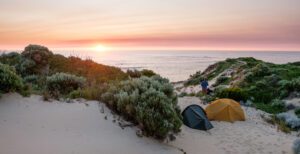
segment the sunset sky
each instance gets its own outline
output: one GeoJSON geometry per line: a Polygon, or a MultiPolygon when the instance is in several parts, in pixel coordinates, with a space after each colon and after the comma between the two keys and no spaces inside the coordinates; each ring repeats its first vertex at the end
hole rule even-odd
{"type": "Polygon", "coordinates": [[[180,49],[223,50],[286,50],[300,51],[300,0],[184,0],[67,0],[0,0],[0,49],[21,49],[28,44],[41,44],[56,49],[79,49],[92,48],[127,49],[180,49]]]}

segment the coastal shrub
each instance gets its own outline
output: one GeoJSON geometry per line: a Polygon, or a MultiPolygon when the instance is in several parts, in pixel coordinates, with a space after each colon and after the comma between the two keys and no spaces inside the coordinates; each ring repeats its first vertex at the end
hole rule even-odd
{"type": "Polygon", "coordinates": [[[15,52],[12,52],[8,53],[4,53],[0,55],[0,61],[2,64],[6,64],[15,68],[18,74],[19,72],[20,74],[20,70],[19,69],[22,58],[22,57],[19,53],[15,52]]]}
{"type": "Polygon", "coordinates": [[[86,82],[91,85],[100,84],[107,82],[123,80],[128,78],[128,75],[121,70],[121,69],[116,67],[99,64],[90,59],[83,60],[78,57],[70,56],[72,57],[65,57],[61,55],[57,54],[55,54],[51,56],[49,60],[50,70],[49,74],[53,74],[62,72],[67,73],[86,78],[86,82]]]}
{"type": "MultiPolygon", "coordinates": [[[[277,99],[283,99],[287,97],[293,98],[294,97],[299,97],[294,94],[300,91],[300,68],[297,63],[281,64],[274,64],[265,62],[251,58],[242,58],[228,59],[224,61],[218,62],[209,66],[203,73],[196,74],[189,79],[187,83],[192,81],[196,84],[199,84],[200,80],[195,78],[199,76],[205,76],[208,80],[223,74],[224,70],[233,70],[226,73],[231,72],[232,80],[234,80],[233,85],[228,86],[234,87],[238,87],[245,93],[252,98],[254,98],[250,100],[254,103],[253,105],[267,112],[272,113],[279,113],[285,111],[285,107],[281,107],[274,104],[272,106],[272,100],[277,99]]],[[[220,97],[221,92],[217,89],[219,82],[218,80],[214,86],[217,86],[212,95],[220,97]]],[[[220,81],[224,80],[220,78],[220,81]]],[[[224,97],[222,94],[221,97],[224,97]]],[[[227,94],[225,96],[228,97],[227,94]]]]}
{"type": "Polygon", "coordinates": [[[218,77],[214,85],[215,86],[217,86],[221,84],[228,84],[228,83],[230,79],[229,77],[225,76],[221,76],[219,77],[218,77]]]}
{"type": "Polygon", "coordinates": [[[27,58],[26,58],[20,54],[15,52],[10,52],[12,53],[5,53],[0,56],[0,62],[4,64],[6,64],[10,66],[15,68],[17,74],[24,76],[25,76],[31,73],[26,69],[32,67],[36,64],[33,61],[27,58]]]}
{"type": "Polygon", "coordinates": [[[40,94],[41,94],[42,91],[45,90],[46,86],[46,78],[47,78],[46,76],[38,75],[30,75],[23,77],[23,79],[24,83],[26,83],[26,85],[30,86],[30,87],[35,93],[40,94]]]}
{"type": "Polygon", "coordinates": [[[126,74],[127,73],[131,78],[138,78],[142,76],[145,76],[150,77],[156,75],[156,73],[151,70],[145,69],[144,69],[140,71],[136,70],[127,70],[126,74]]]}
{"type": "Polygon", "coordinates": [[[289,96],[289,94],[293,93],[294,92],[300,91],[300,77],[296,78],[295,78],[291,80],[282,80],[278,82],[279,88],[278,88],[280,91],[280,95],[279,93],[280,98],[285,98],[289,96]]]}
{"type": "Polygon", "coordinates": [[[296,108],[295,111],[294,111],[298,118],[300,118],[300,108],[296,108]]]}
{"type": "Polygon", "coordinates": [[[37,84],[38,80],[39,77],[36,75],[27,75],[29,76],[25,76],[23,79],[24,81],[28,83],[37,84]]]}
{"type": "Polygon", "coordinates": [[[127,70],[126,74],[127,73],[131,78],[138,78],[142,76],[141,72],[137,70],[127,70]]]}
{"type": "Polygon", "coordinates": [[[286,125],[286,123],[284,121],[277,118],[274,119],[276,119],[276,123],[278,127],[277,128],[283,132],[286,133],[291,133],[292,129],[286,125]]]}
{"type": "Polygon", "coordinates": [[[254,78],[254,73],[250,71],[250,72],[245,73],[245,81],[248,82],[253,82],[254,78]]]}
{"type": "Polygon", "coordinates": [[[207,103],[206,104],[211,102],[215,100],[217,98],[215,96],[209,95],[205,95],[201,97],[201,101],[202,100],[205,102],[203,103],[207,103]]]}
{"type": "Polygon", "coordinates": [[[295,78],[289,81],[287,81],[285,80],[280,82],[281,85],[283,89],[286,89],[291,92],[292,91],[300,91],[300,77],[296,78],[295,78]]]}
{"type": "Polygon", "coordinates": [[[188,93],[186,92],[182,92],[177,96],[179,97],[183,97],[188,96],[188,93]]]}
{"type": "Polygon", "coordinates": [[[289,63],[287,64],[298,66],[300,66],[300,61],[296,62],[289,63]]]}
{"type": "Polygon", "coordinates": [[[270,74],[271,72],[270,67],[264,63],[259,63],[253,68],[252,69],[253,75],[257,77],[262,77],[270,74]]]}
{"type": "Polygon", "coordinates": [[[66,95],[64,94],[69,94],[71,91],[76,90],[83,87],[85,83],[85,78],[65,73],[57,73],[53,75],[46,78],[46,86],[51,95],[57,97],[61,94],[66,95]]]}
{"type": "Polygon", "coordinates": [[[145,134],[159,138],[163,138],[167,136],[168,132],[173,131],[178,132],[182,124],[181,119],[180,110],[177,104],[177,97],[172,86],[167,79],[162,78],[158,76],[148,77],[143,76],[139,78],[135,78],[124,81],[117,83],[111,84],[105,93],[101,95],[101,100],[107,104],[108,106],[128,119],[129,119],[136,123],[141,127],[145,134]]]}
{"type": "Polygon", "coordinates": [[[265,76],[263,80],[267,81],[269,84],[270,85],[277,85],[278,82],[282,80],[282,79],[279,75],[275,74],[272,74],[268,76],[265,76]]]}
{"type": "Polygon", "coordinates": [[[22,78],[16,74],[15,70],[11,67],[8,65],[0,63],[0,91],[5,93],[8,92],[12,92],[17,91],[19,92],[24,89],[23,88],[24,84],[23,86],[22,78]]]}
{"type": "Polygon", "coordinates": [[[248,95],[253,97],[255,102],[268,103],[270,103],[272,99],[276,98],[280,95],[278,90],[277,92],[276,88],[274,91],[274,86],[269,84],[268,81],[264,80],[259,80],[252,84],[250,84],[247,86],[243,88],[246,93],[248,93],[248,95]]]}
{"type": "Polygon", "coordinates": [[[279,99],[273,99],[271,102],[271,106],[274,108],[285,108],[285,104],[284,101],[283,101],[279,99]]]}
{"type": "Polygon", "coordinates": [[[227,89],[227,86],[223,85],[218,85],[216,88],[215,86],[214,93],[218,94],[216,93],[220,93],[224,90],[227,89]]]}
{"type": "Polygon", "coordinates": [[[25,74],[29,75],[34,74],[47,74],[49,71],[49,59],[51,55],[52,57],[52,52],[46,47],[39,45],[33,45],[29,44],[31,45],[26,46],[23,52],[21,53],[22,57],[24,57],[21,63],[21,65],[20,67],[24,75],[25,74]]]}
{"type": "Polygon", "coordinates": [[[300,127],[300,120],[296,115],[292,113],[284,112],[285,113],[280,113],[276,115],[277,118],[283,121],[286,125],[295,130],[298,130],[300,127]]]}
{"type": "Polygon", "coordinates": [[[284,112],[285,110],[284,108],[280,108],[274,107],[270,104],[272,103],[268,103],[256,102],[254,105],[256,108],[271,114],[276,114],[284,112]]]}
{"type": "Polygon", "coordinates": [[[292,149],[294,154],[300,154],[300,139],[298,139],[300,138],[296,139],[293,143],[292,149]]]}
{"type": "Polygon", "coordinates": [[[146,69],[144,69],[140,71],[143,77],[144,76],[151,77],[157,75],[154,71],[146,69]]]}
{"type": "Polygon", "coordinates": [[[274,115],[268,116],[262,115],[261,117],[268,123],[274,125],[276,125],[279,130],[285,133],[290,133],[292,131],[291,128],[288,127],[283,120],[279,119],[274,115]]]}
{"type": "Polygon", "coordinates": [[[89,100],[100,100],[101,98],[101,96],[105,91],[107,87],[107,84],[100,84],[102,85],[94,86],[85,87],[81,89],[75,90],[69,93],[69,98],[75,99],[76,98],[83,98],[89,100]]]}
{"type": "Polygon", "coordinates": [[[248,97],[248,96],[242,89],[238,88],[228,88],[224,89],[217,93],[216,96],[220,98],[228,98],[233,99],[239,102],[240,101],[246,101],[248,97]]]}
{"type": "Polygon", "coordinates": [[[200,84],[200,80],[201,82],[204,78],[202,75],[201,71],[197,71],[195,74],[191,75],[190,76],[188,80],[184,83],[185,86],[194,85],[200,84]]]}

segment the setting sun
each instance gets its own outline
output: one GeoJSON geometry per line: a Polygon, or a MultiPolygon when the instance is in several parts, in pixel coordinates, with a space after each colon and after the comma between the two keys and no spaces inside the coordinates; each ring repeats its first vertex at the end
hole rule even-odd
{"type": "Polygon", "coordinates": [[[96,46],[92,48],[94,51],[103,52],[109,51],[110,49],[110,48],[101,44],[97,44],[96,46]]]}

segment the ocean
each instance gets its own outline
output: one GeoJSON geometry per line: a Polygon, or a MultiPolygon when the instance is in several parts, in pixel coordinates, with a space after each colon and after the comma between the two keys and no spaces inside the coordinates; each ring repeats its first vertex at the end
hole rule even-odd
{"type": "Polygon", "coordinates": [[[252,57],[269,62],[280,64],[291,62],[300,61],[300,52],[260,52],[256,51],[256,52],[245,51],[241,52],[217,51],[118,51],[98,52],[94,51],[88,52],[79,52],[73,51],[69,52],[63,51],[65,52],[58,52],[66,56],[73,55],[78,56],[82,58],[89,58],[99,63],[118,67],[125,71],[128,69],[135,69],[139,70],[144,69],[149,69],[154,71],[162,76],[167,78],[173,82],[180,81],[188,79],[190,75],[195,73],[197,71],[202,71],[210,65],[218,61],[224,60],[227,58],[248,57],[252,57]]]}
{"type": "Polygon", "coordinates": [[[67,56],[77,56],[81,58],[88,58],[100,63],[104,64],[118,67],[125,71],[128,69],[135,69],[139,70],[144,69],[149,69],[154,71],[162,76],[167,78],[173,82],[180,81],[188,79],[190,75],[195,73],[197,71],[202,71],[208,66],[218,61],[224,60],[227,58],[248,57],[252,57],[269,62],[280,64],[291,62],[300,61],[300,52],[262,52],[254,51],[256,52],[246,51],[241,52],[217,51],[109,51],[105,52],[89,51],[53,51],[54,53],[58,53],[67,56]]]}

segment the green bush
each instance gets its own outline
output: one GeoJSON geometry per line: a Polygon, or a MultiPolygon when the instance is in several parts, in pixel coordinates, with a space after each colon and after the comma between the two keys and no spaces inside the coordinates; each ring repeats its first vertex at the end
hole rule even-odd
{"type": "Polygon", "coordinates": [[[228,84],[230,80],[230,78],[226,76],[221,76],[219,77],[218,77],[215,84],[213,85],[216,86],[223,84],[228,84]]]}
{"type": "Polygon", "coordinates": [[[252,71],[254,75],[254,76],[258,77],[262,77],[270,74],[271,73],[271,69],[270,68],[267,64],[263,63],[261,63],[257,64],[253,69],[252,67],[252,71]]]}
{"type": "Polygon", "coordinates": [[[20,70],[22,70],[23,74],[27,75],[36,74],[48,74],[49,70],[49,58],[53,55],[51,51],[46,47],[38,45],[27,45],[24,50],[21,54],[23,58],[21,63],[20,70]]]}
{"type": "Polygon", "coordinates": [[[154,71],[146,69],[144,69],[140,71],[143,77],[144,76],[151,77],[157,75],[154,71]]]}
{"type": "Polygon", "coordinates": [[[255,103],[254,105],[256,108],[271,114],[275,114],[284,112],[285,110],[284,108],[280,108],[272,106],[271,103],[267,104],[263,103],[255,103]]]}
{"type": "Polygon", "coordinates": [[[37,94],[41,94],[42,91],[45,90],[46,86],[46,76],[34,75],[29,75],[24,77],[23,76],[23,81],[28,85],[30,86],[33,91],[37,94]]]}
{"type": "Polygon", "coordinates": [[[185,92],[181,92],[178,96],[179,97],[184,97],[189,95],[185,92]]]}
{"type": "Polygon", "coordinates": [[[209,103],[217,99],[216,98],[214,95],[205,95],[200,98],[205,102],[203,103],[209,103]]]}
{"type": "Polygon", "coordinates": [[[0,57],[0,62],[4,64],[8,64],[7,65],[15,67],[16,71],[19,72],[18,68],[19,68],[20,63],[22,59],[22,57],[19,53],[15,52],[11,52],[9,53],[3,53],[0,57]]]}
{"type": "Polygon", "coordinates": [[[285,108],[285,104],[282,100],[278,99],[275,99],[271,101],[271,106],[275,108],[280,108],[284,109],[285,108]]]}
{"type": "Polygon", "coordinates": [[[177,97],[172,86],[169,81],[158,76],[154,76],[150,78],[142,76],[144,77],[131,79],[114,84],[111,84],[106,93],[102,94],[101,99],[104,102],[110,107],[116,111],[134,122],[139,124],[147,135],[154,136],[160,138],[165,138],[169,131],[178,132],[182,124],[181,119],[180,110],[177,104],[177,97]]]}
{"type": "Polygon", "coordinates": [[[295,113],[299,119],[300,117],[300,108],[296,108],[295,111],[295,113]]]}
{"type": "Polygon", "coordinates": [[[126,74],[127,73],[131,78],[138,78],[142,76],[141,72],[140,72],[137,70],[127,70],[126,74]]]}
{"type": "Polygon", "coordinates": [[[88,87],[85,87],[81,89],[75,90],[69,93],[69,97],[73,99],[78,98],[83,98],[89,100],[100,100],[101,98],[101,96],[105,91],[107,87],[106,83],[101,85],[88,87]]]}
{"type": "Polygon", "coordinates": [[[300,128],[300,120],[295,114],[287,112],[283,112],[285,113],[280,113],[276,115],[276,117],[284,122],[284,124],[294,130],[299,130],[300,128]]]}
{"type": "MultiPolygon", "coordinates": [[[[294,154],[299,154],[300,152],[300,138],[297,138],[293,143],[292,149],[294,154]]],[[[299,63],[300,63],[300,62],[299,61],[299,63]]]]}
{"type": "Polygon", "coordinates": [[[157,74],[151,70],[145,69],[144,69],[140,71],[136,70],[127,70],[126,74],[127,73],[131,78],[138,78],[142,76],[152,77],[153,76],[157,74]]]}
{"type": "Polygon", "coordinates": [[[57,97],[61,94],[66,95],[64,94],[69,94],[71,91],[76,90],[83,87],[85,83],[85,78],[65,73],[57,73],[49,77],[47,77],[46,81],[46,85],[47,89],[50,93],[52,96],[57,97]]]}
{"type": "Polygon", "coordinates": [[[25,76],[23,79],[25,82],[33,84],[37,84],[38,82],[38,78],[40,78],[36,75],[28,75],[30,76],[25,76]]]}
{"type": "Polygon", "coordinates": [[[54,54],[49,60],[50,68],[50,74],[53,74],[62,72],[72,74],[79,76],[85,77],[87,81],[87,83],[92,85],[99,84],[106,82],[114,81],[123,80],[128,78],[128,75],[125,73],[119,68],[114,67],[101,64],[99,64],[89,59],[85,60],[75,57],[72,56],[68,58],[58,54],[54,54]]]}
{"type": "Polygon", "coordinates": [[[289,91],[289,92],[296,91],[300,91],[300,77],[296,78],[293,79],[288,81],[289,80],[282,80],[278,83],[281,85],[281,89],[285,89],[289,91]]]}
{"type": "Polygon", "coordinates": [[[263,110],[269,113],[275,114],[285,112],[286,110],[285,104],[282,100],[278,99],[274,99],[270,101],[271,103],[264,104],[262,105],[258,105],[258,108],[263,110]]]}
{"type": "Polygon", "coordinates": [[[12,92],[17,91],[19,92],[23,90],[23,86],[22,78],[16,74],[15,70],[11,67],[8,65],[7,65],[0,63],[0,91],[5,93],[8,92],[12,92]]]}
{"type": "Polygon", "coordinates": [[[220,98],[228,98],[233,99],[237,101],[246,101],[248,98],[248,96],[242,89],[238,88],[227,88],[225,89],[224,89],[217,93],[216,96],[220,98]]]}
{"type": "Polygon", "coordinates": [[[190,76],[188,80],[184,83],[185,86],[194,85],[200,84],[200,80],[201,82],[204,78],[202,75],[201,71],[197,71],[195,74],[191,75],[190,76]]]}

